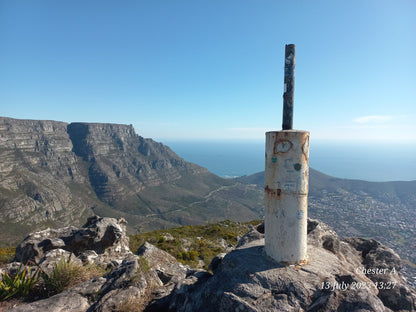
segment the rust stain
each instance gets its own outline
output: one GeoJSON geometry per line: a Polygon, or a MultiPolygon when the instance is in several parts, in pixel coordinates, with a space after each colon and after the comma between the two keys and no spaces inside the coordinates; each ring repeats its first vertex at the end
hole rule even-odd
{"type": "Polygon", "coordinates": [[[280,199],[281,195],[281,189],[270,189],[267,184],[265,188],[265,190],[266,194],[271,195],[269,196],[276,197],[278,199],[280,199]]]}
{"type": "Polygon", "coordinates": [[[304,134],[302,138],[302,153],[305,159],[305,162],[309,163],[309,136],[308,134],[304,134]]]}

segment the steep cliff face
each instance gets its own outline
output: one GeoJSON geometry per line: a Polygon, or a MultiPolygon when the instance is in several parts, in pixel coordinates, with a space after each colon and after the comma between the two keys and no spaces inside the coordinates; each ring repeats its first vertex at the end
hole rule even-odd
{"type": "Polygon", "coordinates": [[[206,169],[183,160],[165,145],[138,136],[131,125],[84,123],[68,123],[52,121],[22,120],[0,117],[0,243],[13,243],[32,230],[49,226],[78,225],[87,217],[95,214],[114,217],[124,217],[129,221],[130,229],[151,229],[230,218],[247,220],[257,218],[262,207],[256,203],[254,209],[239,197],[230,204],[231,197],[238,197],[239,192],[249,192],[246,186],[230,187],[236,183],[218,177],[210,173],[206,169]],[[227,191],[231,194],[225,198],[221,195],[227,191]]]}
{"type": "MultiPolygon", "coordinates": [[[[19,120],[8,118],[0,118],[0,213],[3,226],[12,231],[22,232],[22,229],[14,229],[11,225],[17,223],[28,226],[51,222],[58,219],[62,223],[74,221],[73,208],[77,208],[77,218],[88,216],[86,205],[70,191],[72,185],[85,185],[87,181],[83,175],[76,155],[72,152],[73,146],[67,132],[67,123],[51,121],[19,120]]],[[[11,233],[2,233],[1,238],[11,233]]]]}
{"type": "Polygon", "coordinates": [[[135,194],[147,187],[153,187],[182,178],[182,174],[195,174],[207,172],[207,170],[194,164],[188,163],[181,159],[167,147],[150,139],[145,139],[137,135],[132,126],[109,124],[73,123],[68,125],[68,133],[73,144],[73,151],[85,161],[89,163],[88,174],[90,182],[99,198],[108,204],[115,205],[121,201],[140,202],[135,194]]]}

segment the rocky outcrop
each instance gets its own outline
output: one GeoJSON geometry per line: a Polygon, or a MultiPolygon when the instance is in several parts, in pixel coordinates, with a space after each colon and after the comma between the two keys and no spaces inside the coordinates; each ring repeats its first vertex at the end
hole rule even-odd
{"type": "Polygon", "coordinates": [[[62,255],[62,251],[71,253],[86,263],[94,263],[101,266],[105,266],[110,265],[114,266],[120,263],[127,255],[131,254],[128,244],[129,240],[126,234],[126,221],[123,219],[118,220],[111,218],[102,218],[95,216],[88,219],[86,224],[82,228],[68,227],[57,229],[49,229],[33,233],[27,236],[16,248],[16,254],[13,261],[17,262],[26,263],[30,261],[37,263],[41,263],[48,259],[53,252],[52,260],[60,255],[55,253],[59,250],[62,255]]]}
{"type": "Polygon", "coordinates": [[[21,304],[14,308],[6,310],[12,312],[25,312],[34,311],[57,312],[65,311],[68,312],[84,312],[89,311],[99,312],[122,311],[142,311],[149,301],[151,291],[156,287],[162,285],[156,273],[147,269],[137,256],[131,255],[122,261],[122,263],[105,276],[92,279],[70,289],[49,298],[37,301],[27,304],[21,304]]]}
{"type": "MultiPolygon", "coordinates": [[[[15,260],[36,259],[41,256],[40,262],[71,256],[73,260],[82,262],[81,257],[89,252],[112,256],[102,258],[99,263],[107,262],[107,267],[112,267],[111,271],[102,277],[96,277],[49,298],[17,306],[8,310],[13,312],[44,311],[54,312],[61,311],[85,312],[100,311],[252,311],[349,311],[372,311],[376,312],[405,311],[415,311],[416,292],[408,287],[400,272],[401,264],[400,259],[395,252],[375,241],[358,238],[341,240],[331,228],[316,220],[308,220],[308,260],[306,264],[283,266],[270,259],[264,252],[263,228],[259,226],[240,239],[239,247],[228,253],[216,256],[210,266],[212,272],[192,269],[179,263],[169,254],[148,243],[141,246],[134,255],[124,249],[126,242],[124,221],[106,218],[91,218],[82,229],[68,228],[49,232],[45,231],[32,234],[22,243],[15,260]],[[56,248],[50,249],[53,244],[56,248]]],[[[9,271],[17,267],[17,262],[8,265],[9,271]]]]}
{"type": "Polygon", "coordinates": [[[394,311],[414,311],[416,303],[416,299],[414,295],[414,291],[405,284],[401,275],[397,273],[402,269],[402,264],[399,256],[391,249],[372,239],[368,240],[360,238],[350,238],[344,239],[360,253],[362,260],[362,264],[358,270],[366,275],[377,287],[379,291],[378,297],[383,301],[384,305],[394,311]]]}
{"type": "MultiPolygon", "coordinates": [[[[54,230],[50,229],[30,234],[17,248],[15,259],[2,271],[7,271],[11,274],[19,267],[20,263],[24,264],[30,261],[38,262],[43,271],[49,272],[51,267],[63,259],[85,265],[93,264],[112,270],[103,277],[96,277],[92,279],[46,299],[40,300],[27,304],[21,304],[9,310],[14,312],[23,311],[48,311],[52,312],[59,311],[115,311],[119,309],[123,311],[123,306],[142,310],[149,300],[151,291],[155,288],[163,285],[156,272],[148,266],[146,258],[132,254],[128,247],[129,240],[126,234],[126,221],[109,218],[91,217],[82,228],[69,227],[54,230]]],[[[163,271],[163,267],[159,268],[163,271]]]]}
{"type": "Polygon", "coordinates": [[[174,257],[167,253],[157,248],[153,245],[146,242],[134,253],[144,258],[149,264],[152,269],[156,272],[163,283],[166,284],[173,282],[177,282],[182,279],[186,277],[189,271],[189,267],[183,265],[177,261],[174,257]]]}
{"type": "MultiPolygon", "coordinates": [[[[308,220],[308,262],[304,265],[281,266],[265,255],[263,234],[254,229],[240,240],[239,247],[226,255],[214,258],[212,266],[213,275],[201,272],[189,276],[178,283],[169,296],[169,300],[163,298],[165,311],[378,311],[415,311],[416,293],[408,287],[400,272],[400,262],[393,251],[378,243],[375,245],[372,240],[356,239],[342,241],[332,229],[317,220],[308,220]],[[371,277],[363,271],[363,267],[369,270],[378,271],[371,277]],[[378,283],[382,280],[383,284],[378,283]]],[[[148,311],[154,311],[151,304],[148,311]]]]}

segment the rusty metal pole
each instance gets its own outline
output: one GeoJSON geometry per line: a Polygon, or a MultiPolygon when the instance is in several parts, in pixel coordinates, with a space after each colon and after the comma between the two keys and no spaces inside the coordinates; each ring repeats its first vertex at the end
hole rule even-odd
{"type": "Polygon", "coordinates": [[[284,83],[283,106],[283,118],[282,129],[285,130],[293,129],[293,115],[294,93],[295,69],[295,53],[296,49],[294,44],[290,44],[285,46],[285,56],[284,79],[284,83]]]}
{"type": "Polygon", "coordinates": [[[286,45],[285,66],[285,86],[284,97],[283,130],[266,132],[265,186],[265,249],[268,256],[281,263],[286,264],[304,263],[307,258],[307,205],[309,170],[309,131],[292,130],[293,114],[294,71],[295,57],[295,45],[286,45]]]}

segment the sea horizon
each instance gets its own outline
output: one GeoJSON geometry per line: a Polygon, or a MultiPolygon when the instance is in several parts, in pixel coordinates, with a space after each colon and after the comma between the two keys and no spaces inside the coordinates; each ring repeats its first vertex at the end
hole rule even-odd
{"type": "MultiPolygon", "coordinates": [[[[323,173],[337,178],[363,180],[373,182],[404,181],[411,181],[416,180],[416,144],[407,144],[403,142],[380,142],[348,141],[347,142],[320,140],[311,141],[310,148],[310,167],[323,173]]],[[[258,140],[180,140],[166,139],[161,142],[168,146],[177,154],[185,160],[195,163],[206,168],[213,173],[225,178],[232,178],[264,171],[264,141],[258,140]]]]}

